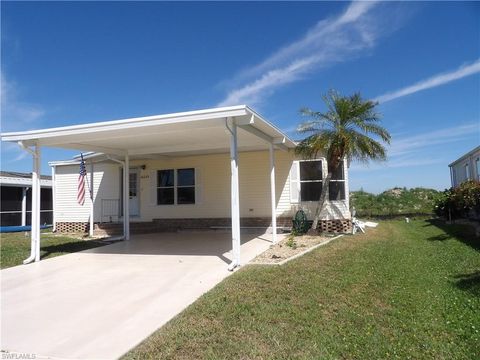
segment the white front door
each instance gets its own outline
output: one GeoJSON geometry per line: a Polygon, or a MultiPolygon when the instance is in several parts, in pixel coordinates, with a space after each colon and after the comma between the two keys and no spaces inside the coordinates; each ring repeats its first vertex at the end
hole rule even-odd
{"type": "Polygon", "coordinates": [[[130,216],[139,216],[139,177],[138,170],[136,169],[130,169],[129,176],[129,208],[130,216]]]}

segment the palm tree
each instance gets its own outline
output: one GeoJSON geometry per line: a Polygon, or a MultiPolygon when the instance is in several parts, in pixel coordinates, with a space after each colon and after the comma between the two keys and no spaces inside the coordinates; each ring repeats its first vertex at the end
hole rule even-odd
{"type": "Polygon", "coordinates": [[[299,143],[295,152],[307,158],[316,158],[319,153],[324,155],[327,161],[328,173],[324,180],[312,227],[312,229],[317,230],[320,214],[325,205],[326,196],[332,175],[338,171],[344,159],[355,160],[362,162],[386,160],[386,149],[382,142],[389,144],[391,137],[388,131],[379,124],[380,116],[375,110],[378,103],[368,100],[364,100],[359,93],[348,96],[342,96],[332,89],[323,98],[328,110],[324,113],[304,108],[300,110],[301,114],[309,118],[309,120],[299,125],[297,132],[309,135],[299,143]]]}

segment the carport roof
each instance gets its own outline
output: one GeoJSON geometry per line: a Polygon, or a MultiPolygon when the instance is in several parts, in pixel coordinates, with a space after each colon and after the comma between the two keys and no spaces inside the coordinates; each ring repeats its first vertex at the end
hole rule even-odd
{"type": "Polygon", "coordinates": [[[221,152],[228,152],[230,148],[230,142],[227,124],[235,123],[238,127],[238,151],[248,151],[265,149],[267,143],[272,143],[277,147],[286,149],[295,147],[295,142],[276,127],[246,105],[235,106],[209,109],[118,120],[28,131],[5,133],[1,135],[1,140],[5,141],[21,143],[25,146],[35,145],[98,152],[115,155],[123,155],[127,153],[133,157],[149,154],[180,155],[221,152]]]}

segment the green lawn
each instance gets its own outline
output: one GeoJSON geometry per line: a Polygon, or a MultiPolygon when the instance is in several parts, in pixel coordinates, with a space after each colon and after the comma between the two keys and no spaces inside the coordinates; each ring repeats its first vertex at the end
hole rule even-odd
{"type": "Polygon", "coordinates": [[[377,229],[369,229],[366,235],[346,236],[335,241],[281,267],[246,266],[224,281],[126,355],[124,359],[295,359],[480,359],[480,242],[464,228],[443,226],[433,221],[414,221],[408,224],[398,221],[383,222],[377,229]]]}
{"type": "MultiPolygon", "coordinates": [[[[62,236],[57,236],[49,232],[42,232],[41,237],[41,258],[44,259],[101,246],[106,244],[98,241],[84,240],[62,236]]],[[[15,233],[4,233],[0,234],[0,265],[1,269],[22,264],[23,260],[29,257],[30,253],[30,232],[26,237],[24,232],[19,232],[15,233]]]]}

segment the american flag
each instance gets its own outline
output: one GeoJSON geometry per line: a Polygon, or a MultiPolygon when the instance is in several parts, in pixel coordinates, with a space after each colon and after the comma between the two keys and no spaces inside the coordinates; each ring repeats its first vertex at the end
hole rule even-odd
{"type": "Polygon", "coordinates": [[[86,169],[83,157],[83,154],[81,154],[81,158],[79,174],[78,183],[77,200],[78,204],[83,206],[85,199],[85,185],[86,169]]]}

